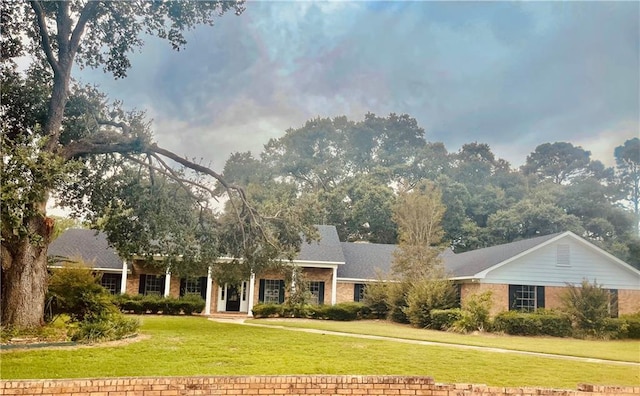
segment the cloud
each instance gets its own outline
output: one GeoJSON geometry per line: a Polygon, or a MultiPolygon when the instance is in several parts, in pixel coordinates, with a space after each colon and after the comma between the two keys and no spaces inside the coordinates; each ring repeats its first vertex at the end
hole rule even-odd
{"type": "Polygon", "coordinates": [[[127,79],[115,82],[100,72],[81,72],[87,81],[97,81],[115,98],[124,99],[126,104],[149,109],[160,145],[168,146],[181,154],[195,153],[219,163],[233,151],[259,151],[269,138],[282,136],[286,128],[302,126],[308,118],[344,115],[359,121],[368,110],[382,116],[391,112],[411,114],[427,132],[427,140],[444,142],[450,151],[456,151],[462,144],[474,141],[490,143],[495,153],[519,166],[538,144],[556,141],[582,143],[596,155],[613,156],[586,146],[593,143],[600,147],[617,146],[638,133],[639,93],[640,4],[636,2],[521,3],[405,2],[350,1],[346,2],[253,2],[242,16],[225,15],[214,27],[201,27],[187,34],[188,47],[179,53],[172,52],[167,44],[151,37],[141,54],[132,55],[132,68],[127,79]]]}

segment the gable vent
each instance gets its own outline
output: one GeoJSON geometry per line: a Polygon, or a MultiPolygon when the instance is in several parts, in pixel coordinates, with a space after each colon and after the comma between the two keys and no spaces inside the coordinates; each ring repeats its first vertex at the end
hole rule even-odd
{"type": "Polygon", "coordinates": [[[571,266],[570,257],[570,245],[568,244],[558,244],[557,246],[557,250],[556,265],[559,266],[563,267],[567,267],[571,266]]]}

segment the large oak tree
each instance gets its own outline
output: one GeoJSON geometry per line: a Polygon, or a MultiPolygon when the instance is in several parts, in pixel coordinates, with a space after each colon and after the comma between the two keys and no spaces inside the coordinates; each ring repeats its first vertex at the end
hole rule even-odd
{"type": "Polygon", "coordinates": [[[124,78],[131,64],[128,54],[144,46],[144,34],[165,38],[176,51],[187,44],[183,32],[201,24],[210,25],[225,13],[242,14],[244,1],[76,1],[2,2],[2,152],[2,324],[22,327],[37,326],[42,322],[47,280],[47,248],[52,238],[54,220],[46,214],[46,206],[50,196],[58,196],[60,203],[87,217],[95,227],[106,231],[110,241],[125,257],[162,253],[166,259],[161,265],[179,273],[202,271],[204,264],[221,254],[240,258],[244,272],[255,270],[299,246],[302,227],[289,227],[288,220],[296,218],[274,207],[272,215],[259,212],[248,202],[244,190],[226,182],[220,174],[207,167],[164,149],[153,141],[148,122],[141,111],[125,112],[118,102],[112,102],[94,89],[75,84],[71,74],[74,66],[102,68],[116,78],[124,78]],[[224,193],[228,200],[226,213],[218,215],[209,202],[224,193]],[[27,73],[18,70],[12,58],[29,54],[33,62],[27,73]]]}

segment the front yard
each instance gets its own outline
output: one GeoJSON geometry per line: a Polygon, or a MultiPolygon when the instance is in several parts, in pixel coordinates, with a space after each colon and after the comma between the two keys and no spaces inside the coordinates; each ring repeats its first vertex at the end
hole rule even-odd
{"type": "MultiPolygon", "coordinates": [[[[303,333],[274,328],[265,328],[213,322],[200,317],[176,317],[142,316],[141,339],[119,345],[79,347],[63,349],[5,351],[1,356],[1,379],[35,379],[140,376],[243,375],[296,374],[378,374],[432,376],[439,383],[478,383],[497,386],[535,386],[574,389],[578,383],[621,385],[640,385],[640,367],[570,361],[549,358],[480,351],[463,350],[441,346],[424,346],[385,341],[359,339],[330,335],[303,333]]],[[[585,341],[582,347],[585,351],[606,350],[608,345],[616,356],[629,349],[637,358],[640,344],[636,342],[615,342],[605,343],[585,341]]],[[[360,331],[376,327],[366,322],[353,322],[349,326],[365,326],[360,331]]],[[[403,327],[399,334],[409,339],[414,329],[403,327]]],[[[471,344],[477,341],[479,337],[455,335],[471,344]]],[[[547,344],[547,339],[537,339],[536,344],[547,344]]],[[[331,322],[319,322],[315,324],[326,326],[331,322]]]]}

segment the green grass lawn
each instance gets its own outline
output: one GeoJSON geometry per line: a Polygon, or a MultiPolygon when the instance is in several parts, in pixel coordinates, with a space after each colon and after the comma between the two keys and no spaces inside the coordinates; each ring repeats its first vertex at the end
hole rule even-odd
{"type": "Polygon", "coordinates": [[[385,341],[358,339],[339,336],[295,332],[274,328],[267,328],[212,322],[200,317],[177,317],[143,316],[141,332],[146,339],[118,346],[98,346],[72,349],[26,350],[2,352],[0,371],[2,379],[28,378],[37,379],[134,376],[249,375],[308,374],[347,374],[362,375],[373,374],[433,376],[437,382],[452,383],[478,383],[497,386],[536,386],[572,389],[579,383],[630,385],[640,384],[640,371],[637,367],[569,361],[557,359],[465,350],[436,346],[424,346],[385,341]]]}
{"type": "Polygon", "coordinates": [[[551,337],[529,337],[498,335],[489,333],[469,335],[415,328],[410,326],[384,321],[373,320],[344,322],[312,320],[284,319],[254,319],[246,322],[288,327],[308,328],[349,333],[374,335],[426,341],[509,349],[513,350],[565,355],[571,356],[624,361],[640,363],[640,340],[617,340],[613,341],[585,340],[551,337]]]}

